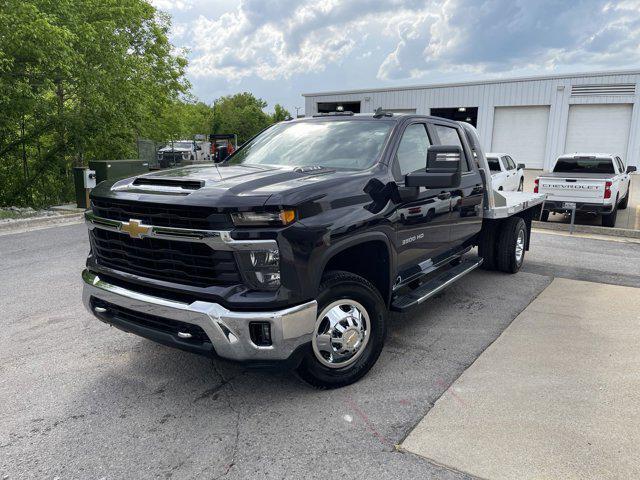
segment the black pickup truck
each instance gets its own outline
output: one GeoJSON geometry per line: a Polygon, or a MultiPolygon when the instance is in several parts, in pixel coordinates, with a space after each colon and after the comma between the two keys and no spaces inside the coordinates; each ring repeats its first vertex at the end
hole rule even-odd
{"type": "Polygon", "coordinates": [[[275,124],[249,141],[221,164],[161,171],[100,185],[91,193],[91,208],[85,215],[90,232],[91,249],[83,275],[85,306],[101,321],[172,347],[260,366],[282,366],[295,369],[303,379],[319,388],[339,387],[357,381],[374,365],[383,347],[389,310],[401,312],[416,306],[478,266],[513,273],[519,270],[529,245],[531,219],[545,196],[516,192],[493,192],[490,173],[475,130],[470,125],[429,116],[395,115],[379,111],[372,115],[355,115],[344,112],[275,124]],[[478,254],[467,253],[477,246],[478,254]]]}

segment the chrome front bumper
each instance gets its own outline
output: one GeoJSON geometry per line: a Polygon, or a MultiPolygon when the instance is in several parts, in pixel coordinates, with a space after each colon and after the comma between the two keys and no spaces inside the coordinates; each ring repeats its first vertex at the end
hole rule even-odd
{"type": "Polygon", "coordinates": [[[314,300],[301,305],[277,311],[259,312],[239,312],[231,311],[216,303],[198,301],[188,304],[140,293],[117,286],[104,281],[88,270],[83,270],[82,277],[84,282],[83,299],[86,308],[93,314],[98,316],[91,306],[91,297],[132,311],[196,325],[202,328],[211,341],[216,355],[228,359],[238,361],[276,361],[288,359],[297,348],[310,341],[315,326],[318,303],[314,300]],[[249,322],[270,322],[272,346],[257,346],[252,342],[249,331],[249,322]]]}

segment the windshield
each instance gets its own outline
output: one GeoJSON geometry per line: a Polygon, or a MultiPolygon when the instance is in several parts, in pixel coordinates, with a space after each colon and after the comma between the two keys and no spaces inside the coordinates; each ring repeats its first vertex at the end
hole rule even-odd
{"type": "Polygon", "coordinates": [[[499,161],[497,157],[487,157],[487,160],[490,171],[494,171],[497,172],[501,171],[499,161]]]}
{"type": "Polygon", "coordinates": [[[287,166],[323,166],[339,169],[361,170],[373,165],[380,155],[387,136],[394,123],[377,120],[346,120],[344,121],[320,121],[289,123],[280,123],[270,128],[252,140],[229,159],[228,164],[272,165],[287,166]]]}
{"type": "Polygon", "coordinates": [[[608,158],[584,157],[576,157],[572,158],[559,158],[555,166],[553,172],[562,173],[587,173],[610,174],[614,174],[615,172],[612,159],[608,158]]]}

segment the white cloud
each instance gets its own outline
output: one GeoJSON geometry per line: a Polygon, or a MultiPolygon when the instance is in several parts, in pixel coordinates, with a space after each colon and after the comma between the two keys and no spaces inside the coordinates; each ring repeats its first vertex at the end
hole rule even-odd
{"type": "Polygon", "coordinates": [[[190,10],[193,6],[192,0],[150,0],[150,3],[155,7],[161,10],[170,12],[175,11],[181,11],[190,10]]]}
{"type": "Polygon", "coordinates": [[[246,0],[235,10],[213,19],[201,15],[197,20],[193,29],[193,57],[189,72],[196,77],[215,75],[235,80],[254,75],[265,79],[288,78],[295,74],[323,71],[328,66],[340,62],[368,37],[367,30],[377,21],[374,15],[387,13],[394,4],[398,8],[402,2],[395,0],[386,3],[372,0],[331,1],[302,3],[291,0],[270,0],[266,1],[246,0]]]}
{"type": "Polygon", "coordinates": [[[640,62],[640,8],[638,2],[622,2],[614,4],[599,0],[585,0],[561,2],[550,0],[487,0],[480,2],[469,0],[445,0],[439,10],[425,9],[422,17],[418,14],[398,26],[396,47],[379,67],[378,77],[383,79],[411,78],[437,71],[503,72],[522,68],[549,69],[562,65],[624,66],[640,62]]]}
{"type": "MultiPolygon", "coordinates": [[[[174,37],[183,40],[191,50],[190,75],[194,78],[213,77],[236,83],[249,77],[267,80],[287,79],[300,74],[318,74],[329,68],[350,68],[350,61],[369,62],[377,69],[378,80],[394,81],[421,77],[440,72],[458,72],[499,73],[525,69],[544,70],[564,66],[624,66],[640,62],[640,2],[633,0],[610,2],[603,0],[384,0],[245,0],[216,18],[216,10],[193,6],[195,0],[154,0],[154,4],[170,10],[190,9],[188,29],[181,24],[174,37]]],[[[365,78],[361,83],[372,83],[365,78]]]]}

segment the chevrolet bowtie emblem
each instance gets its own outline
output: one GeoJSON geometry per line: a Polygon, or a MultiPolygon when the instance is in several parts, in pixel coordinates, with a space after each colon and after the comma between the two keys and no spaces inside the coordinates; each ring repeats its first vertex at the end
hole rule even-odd
{"type": "Polygon", "coordinates": [[[130,237],[135,238],[141,238],[146,235],[150,233],[152,227],[142,224],[139,220],[132,219],[128,222],[123,222],[120,228],[121,231],[128,233],[130,237]]]}

